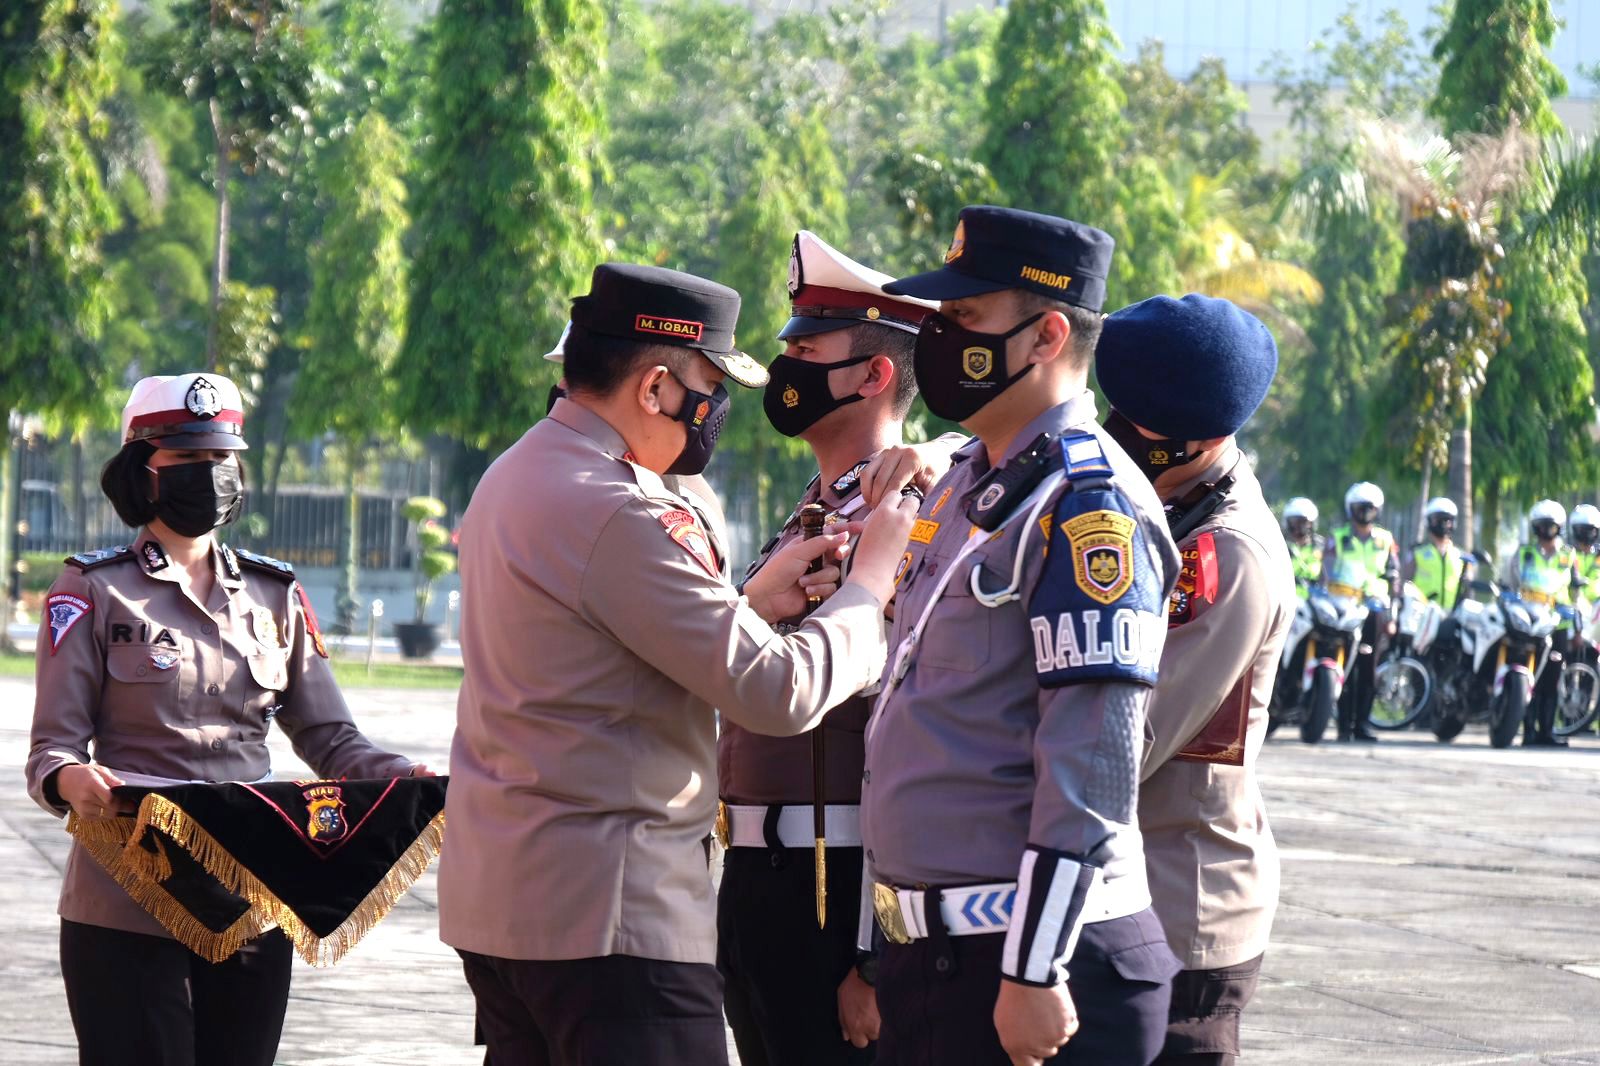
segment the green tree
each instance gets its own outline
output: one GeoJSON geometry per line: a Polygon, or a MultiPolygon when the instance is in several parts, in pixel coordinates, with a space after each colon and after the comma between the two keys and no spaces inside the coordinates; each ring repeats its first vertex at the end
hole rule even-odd
{"type": "Polygon", "coordinates": [[[0,286],[0,411],[19,409],[79,419],[107,412],[99,337],[108,312],[100,240],[116,221],[114,204],[102,185],[94,139],[105,131],[103,105],[113,88],[118,42],[112,23],[114,5],[108,2],[53,0],[7,6],[0,15],[0,158],[0,275],[7,279],[0,286]]]}
{"type": "Polygon", "coordinates": [[[233,166],[249,175],[262,165],[278,166],[284,132],[310,124],[311,59],[299,19],[300,0],[177,0],[169,10],[174,24],[157,51],[157,69],[171,87],[194,100],[205,101],[213,135],[216,212],[213,267],[211,277],[211,310],[206,349],[207,368],[219,369],[224,304],[228,296],[233,166]]]}
{"type": "Polygon", "coordinates": [[[340,575],[336,600],[337,624],[346,633],[354,630],[360,605],[356,598],[359,528],[358,479],[373,441],[395,429],[392,368],[403,338],[407,305],[406,264],[402,243],[406,226],[403,144],[379,112],[369,111],[334,152],[323,157],[321,191],[331,204],[321,238],[311,252],[313,287],[307,318],[307,340],[291,406],[291,431],[301,438],[327,434],[336,444],[347,501],[340,575]]]}
{"type": "Polygon", "coordinates": [[[432,82],[426,104],[428,135],[416,203],[416,244],[406,340],[397,363],[402,409],[414,431],[439,430],[477,447],[505,446],[543,413],[541,383],[552,379],[540,355],[563,327],[570,298],[580,291],[600,252],[592,200],[602,125],[598,91],[604,51],[604,19],[592,0],[446,0],[439,13],[432,82]]]}
{"type": "Polygon", "coordinates": [[[1427,110],[1451,136],[1473,133],[1496,135],[1515,125],[1545,137],[1562,128],[1549,100],[1567,93],[1566,79],[1545,54],[1558,26],[1549,0],[1456,0],[1449,22],[1432,53],[1441,64],[1438,89],[1427,110]]]}

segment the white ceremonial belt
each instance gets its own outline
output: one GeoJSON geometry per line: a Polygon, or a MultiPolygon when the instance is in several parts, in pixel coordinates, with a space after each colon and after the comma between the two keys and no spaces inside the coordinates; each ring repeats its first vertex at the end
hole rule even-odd
{"type": "MultiPolygon", "coordinates": [[[[943,925],[951,937],[1004,932],[1010,928],[1011,913],[1017,892],[1017,882],[1005,882],[943,889],[939,899],[943,925]]],[[[873,902],[881,931],[890,942],[903,944],[930,936],[926,903],[934,890],[900,889],[880,883],[875,885],[873,902]]],[[[1096,880],[1089,892],[1079,919],[1082,924],[1092,924],[1136,914],[1152,905],[1147,882],[1143,877],[1129,876],[1110,881],[1096,880]]]]}
{"type": "MultiPolygon", "coordinates": [[[[728,805],[728,847],[768,847],[764,826],[769,807],[762,805],[728,805]]],[[[777,836],[783,846],[793,848],[813,848],[815,843],[812,805],[804,804],[791,806],[785,805],[778,816],[777,836]]],[[[831,847],[860,847],[862,843],[859,805],[830,804],[825,807],[827,845],[831,847]]]]}

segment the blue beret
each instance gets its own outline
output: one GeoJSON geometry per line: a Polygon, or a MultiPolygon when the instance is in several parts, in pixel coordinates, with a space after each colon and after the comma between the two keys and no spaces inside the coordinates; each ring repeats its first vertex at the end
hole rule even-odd
{"type": "Polygon", "coordinates": [[[1095,357],[1096,376],[1109,404],[1135,424],[1172,439],[1201,440],[1233,435],[1246,423],[1267,394],[1277,367],[1277,349],[1271,333],[1259,319],[1226,300],[1191,294],[1179,299],[1159,295],[1127,307],[1105,318],[1095,357]]]}

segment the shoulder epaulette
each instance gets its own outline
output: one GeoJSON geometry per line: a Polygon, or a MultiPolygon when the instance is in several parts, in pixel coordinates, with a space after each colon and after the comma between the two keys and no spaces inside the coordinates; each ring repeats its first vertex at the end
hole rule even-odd
{"type": "Polygon", "coordinates": [[[281,560],[251,552],[243,549],[231,549],[241,565],[247,568],[266,572],[287,580],[294,580],[294,569],[290,564],[281,560]]]}
{"type": "Polygon", "coordinates": [[[120,545],[81,553],[67,557],[64,562],[85,571],[112,563],[135,559],[129,545],[120,545]]]}

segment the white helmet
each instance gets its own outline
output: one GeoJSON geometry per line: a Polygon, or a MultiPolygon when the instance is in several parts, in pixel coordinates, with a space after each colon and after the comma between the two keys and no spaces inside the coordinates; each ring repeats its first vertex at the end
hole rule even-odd
{"type": "Polygon", "coordinates": [[[1354,518],[1353,510],[1359,505],[1370,505],[1380,512],[1384,504],[1384,494],[1378,486],[1369,482],[1357,482],[1348,489],[1344,498],[1344,506],[1347,517],[1354,518]]]}
{"type": "Polygon", "coordinates": [[[1427,502],[1424,512],[1424,517],[1428,518],[1437,514],[1455,518],[1459,517],[1458,507],[1448,497],[1435,497],[1427,502]]]}
{"type": "Polygon", "coordinates": [[[1303,518],[1314,524],[1319,519],[1319,512],[1314,502],[1305,497],[1296,497],[1287,502],[1283,512],[1283,518],[1285,522],[1293,518],[1303,518]]]}
{"type": "Polygon", "coordinates": [[[1600,509],[1591,504],[1579,504],[1570,513],[1570,528],[1573,541],[1581,545],[1590,546],[1600,539],[1600,509]]]}
{"type": "Polygon", "coordinates": [[[1557,527],[1565,526],[1567,519],[1567,515],[1563,506],[1556,501],[1549,499],[1538,501],[1530,510],[1528,517],[1528,521],[1531,526],[1544,522],[1554,522],[1557,527]]]}

